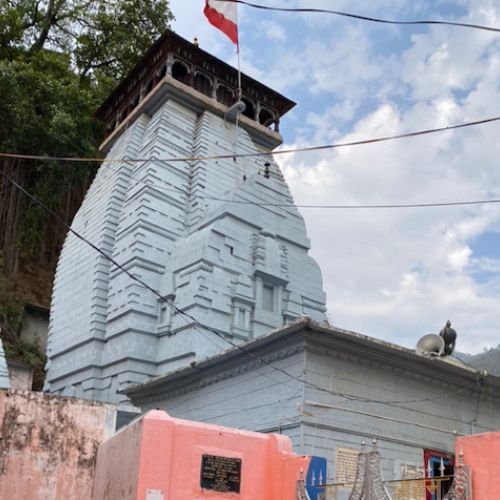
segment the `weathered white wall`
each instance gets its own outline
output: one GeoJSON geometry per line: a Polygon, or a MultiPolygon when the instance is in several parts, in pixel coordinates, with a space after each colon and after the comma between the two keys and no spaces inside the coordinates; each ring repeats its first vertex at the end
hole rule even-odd
{"type": "MultiPolygon", "coordinates": [[[[204,326],[230,336],[234,343],[264,334],[302,315],[308,315],[319,322],[324,319],[325,301],[320,270],[308,253],[309,244],[303,219],[294,205],[290,192],[277,164],[268,156],[254,158],[168,162],[154,160],[158,158],[202,156],[263,151],[247,132],[208,110],[201,113],[170,98],[150,117],[142,114],[116,142],[96,177],[73,223],[73,228],[170,301],[193,316],[204,326]],[[265,308],[263,294],[265,286],[272,286],[272,306],[265,308]],[[145,163],[110,162],[118,158],[149,158],[145,163]],[[270,162],[270,179],[264,178],[265,162],[270,162]],[[269,204],[289,205],[278,208],[269,204]]],[[[105,401],[126,402],[126,398],[118,398],[115,390],[128,384],[178,367],[228,348],[230,344],[198,326],[119,270],[74,235],[69,233],[59,261],[54,287],[49,337],[47,389],[53,392],[105,401]]]]}
{"type": "Polygon", "coordinates": [[[59,397],[35,392],[14,392],[0,391],[0,421],[1,429],[0,452],[0,498],[7,500],[87,500],[91,498],[96,456],[99,445],[114,434],[116,411],[113,406],[99,403],[59,397]]]}

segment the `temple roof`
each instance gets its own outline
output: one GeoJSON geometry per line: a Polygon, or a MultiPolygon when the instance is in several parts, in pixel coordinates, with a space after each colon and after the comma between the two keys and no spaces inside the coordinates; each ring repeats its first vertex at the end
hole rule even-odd
{"type": "MultiPolygon", "coordinates": [[[[112,116],[116,114],[123,104],[134,100],[136,94],[141,96],[151,80],[155,85],[162,75],[161,70],[164,65],[172,62],[172,58],[177,58],[196,68],[196,72],[201,72],[232,90],[237,89],[238,73],[236,69],[205,51],[168,29],[151,47],[97,110],[96,115],[100,120],[108,123],[112,116]]],[[[263,84],[242,73],[242,97],[261,103],[277,114],[278,119],[295,106],[295,103],[284,96],[263,84]]],[[[147,87],[146,92],[152,89],[147,87]]]]}
{"type": "MultiPolygon", "coordinates": [[[[323,353],[329,348],[351,355],[386,364],[398,369],[409,370],[419,377],[427,377],[456,385],[472,388],[477,387],[478,379],[488,380],[489,385],[500,391],[500,378],[485,372],[480,372],[465,364],[451,363],[442,358],[422,356],[410,349],[388,342],[354,332],[323,324],[318,324],[307,317],[303,317],[292,324],[244,344],[231,348],[220,354],[201,361],[194,365],[163,374],[132,385],[120,391],[133,399],[147,397],[159,391],[163,393],[167,387],[174,387],[196,378],[206,380],[208,375],[231,366],[242,367],[242,357],[254,363],[256,358],[266,358],[273,349],[288,349],[292,343],[302,342],[304,346],[318,345],[323,353]]],[[[266,359],[266,365],[270,362],[266,359]]]]}

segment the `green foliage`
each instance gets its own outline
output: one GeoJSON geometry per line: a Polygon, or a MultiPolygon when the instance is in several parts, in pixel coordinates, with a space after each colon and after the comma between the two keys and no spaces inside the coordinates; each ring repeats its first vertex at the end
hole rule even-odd
{"type": "Polygon", "coordinates": [[[166,29],[173,17],[170,11],[168,0],[49,0],[42,2],[35,0],[0,0],[0,53],[5,57],[14,57],[19,49],[26,51],[33,52],[46,48],[74,56],[72,62],[78,74],[84,76],[97,71],[119,80],[147,49],[158,35],[166,29]]]}
{"type": "MultiPolygon", "coordinates": [[[[0,0],[0,122],[0,151],[53,156],[98,156],[97,147],[102,137],[102,126],[92,115],[110,91],[154,41],[168,26],[172,18],[167,0],[20,0],[0,0]]],[[[96,165],[45,162],[5,165],[1,168],[9,168],[19,183],[69,223],[95,171],[96,165]]],[[[8,231],[9,237],[0,238],[0,248],[7,255],[6,245],[17,245],[16,256],[7,260],[13,268],[12,262],[19,257],[35,257],[42,249],[47,239],[48,215],[24,199],[19,203],[11,197],[1,206],[2,200],[0,191],[0,221],[16,220],[16,227],[8,231]]]]}
{"type": "Polygon", "coordinates": [[[23,307],[24,303],[9,293],[5,277],[0,276],[0,336],[4,341],[9,340],[13,342],[15,341],[15,337],[18,337],[20,332],[23,307]]]}
{"type": "Polygon", "coordinates": [[[13,61],[7,60],[0,61],[0,94],[3,98],[0,102],[0,115],[4,118],[0,122],[0,145],[4,150],[43,155],[94,155],[101,129],[92,115],[102,97],[95,85],[87,81],[83,81],[75,74],[70,66],[68,57],[56,53],[43,51],[33,54],[24,54],[13,61]]]}

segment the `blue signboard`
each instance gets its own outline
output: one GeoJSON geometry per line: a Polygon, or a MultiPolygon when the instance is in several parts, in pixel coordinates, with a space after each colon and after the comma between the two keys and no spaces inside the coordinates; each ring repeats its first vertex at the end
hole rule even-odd
{"type": "Polygon", "coordinates": [[[326,458],[313,456],[312,455],[306,477],[306,490],[308,495],[311,500],[320,500],[321,496],[324,492],[322,485],[326,485],[327,471],[327,462],[326,458]]]}

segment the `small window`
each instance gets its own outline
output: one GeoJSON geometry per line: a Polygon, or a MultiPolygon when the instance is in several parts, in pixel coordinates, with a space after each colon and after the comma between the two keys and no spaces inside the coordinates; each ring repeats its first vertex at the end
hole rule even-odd
{"type": "Polygon", "coordinates": [[[263,286],[262,301],[262,306],[265,311],[274,312],[275,308],[274,299],[274,288],[273,286],[264,284],[263,286]]]}
{"type": "Polygon", "coordinates": [[[243,115],[253,120],[255,120],[255,107],[253,103],[248,99],[244,98],[240,99],[245,103],[246,107],[245,112],[244,110],[243,115]]]}
{"type": "Polygon", "coordinates": [[[193,86],[195,89],[209,97],[212,97],[213,92],[213,88],[211,80],[206,76],[201,73],[197,73],[194,78],[193,86]]]}
{"type": "Polygon", "coordinates": [[[247,327],[247,323],[246,318],[247,312],[244,308],[239,308],[238,311],[237,320],[237,324],[238,328],[244,329],[247,327]]]}
{"type": "Polygon", "coordinates": [[[271,127],[275,122],[275,118],[273,114],[268,110],[264,108],[260,111],[259,118],[259,123],[265,126],[266,127],[271,127]]]}
{"type": "Polygon", "coordinates": [[[217,100],[221,103],[229,107],[230,106],[235,103],[235,98],[233,93],[229,88],[222,85],[220,85],[217,89],[217,100]]]}
{"type": "Polygon", "coordinates": [[[160,324],[165,324],[167,321],[168,314],[167,313],[167,306],[165,305],[161,307],[160,312],[160,324]]]}
{"type": "Polygon", "coordinates": [[[173,63],[172,70],[172,77],[177,80],[181,81],[183,83],[187,83],[188,77],[188,68],[182,63],[177,61],[173,63]]]}

